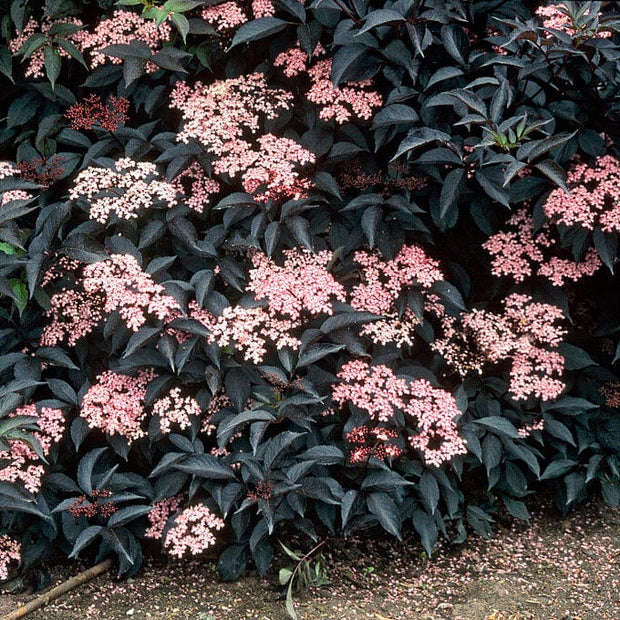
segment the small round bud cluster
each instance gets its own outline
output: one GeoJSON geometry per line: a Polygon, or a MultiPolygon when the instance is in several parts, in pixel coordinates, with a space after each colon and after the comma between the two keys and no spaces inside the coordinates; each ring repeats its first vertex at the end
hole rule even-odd
{"type": "Polygon", "coordinates": [[[87,518],[93,518],[97,516],[108,518],[117,511],[117,508],[112,500],[108,499],[113,495],[111,491],[104,489],[99,490],[95,489],[89,494],[90,500],[86,495],[82,495],[76,498],[72,504],[66,510],[75,517],[85,516],[87,518]]]}

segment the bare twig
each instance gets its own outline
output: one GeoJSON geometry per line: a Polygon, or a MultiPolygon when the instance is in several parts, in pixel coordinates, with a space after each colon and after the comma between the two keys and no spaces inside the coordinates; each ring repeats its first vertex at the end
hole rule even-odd
{"type": "Polygon", "coordinates": [[[16,620],[23,617],[40,608],[74,588],[87,582],[110,569],[113,563],[112,559],[107,559],[55,587],[26,604],[19,607],[15,610],[1,617],[0,620],[16,620]]]}

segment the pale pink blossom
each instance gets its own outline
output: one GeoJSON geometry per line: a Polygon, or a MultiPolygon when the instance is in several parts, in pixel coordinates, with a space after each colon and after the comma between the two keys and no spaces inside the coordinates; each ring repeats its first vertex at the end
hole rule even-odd
{"type": "Polygon", "coordinates": [[[151,276],[142,270],[135,258],[130,255],[112,254],[109,259],[88,265],[83,269],[84,277],[82,283],[85,291],[90,294],[104,294],[105,298],[103,312],[107,314],[117,311],[130,329],[135,332],[146,323],[148,315],[154,315],[157,319],[167,322],[175,318],[181,309],[174,298],[164,292],[163,286],[153,281],[151,276]]]}
{"type": "MultiPolygon", "coordinates": [[[[40,24],[31,16],[21,33],[8,42],[8,48],[13,55],[17,54],[26,41],[34,34],[39,33],[49,36],[49,32],[52,27],[57,24],[73,24],[79,27],[83,27],[83,22],[75,18],[65,18],[58,20],[51,20],[45,17],[40,24]]],[[[44,53],[45,45],[35,50],[28,58],[28,66],[25,73],[25,77],[30,77],[39,78],[44,77],[44,70],[45,66],[44,53]]],[[[59,37],[79,46],[81,31],[71,34],[66,34],[59,37]]],[[[61,58],[70,58],[70,55],[60,44],[53,47],[58,53],[61,58]]]]}
{"type": "Polygon", "coordinates": [[[183,495],[177,495],[172,497],[166,498],[161,501],[154,504],[151,510],[148,514],[148,518],[150,526],[145,533],[145,537],[161,540],[167,521],[171,514],[176,512],[183,500],[183,495]]]}
{"type": "Polygon", "coordinates": [[[137,219],[140,212],[144,212],[158,203],[170,208],[176,205],[177,188],[168,182],[160,180],[155,164],[144,162],[138,163],[128,158],[121,158],[115,162],[114,169],[90,166],[79,173],[69,194],[71,200],[84,200],[89,206],[89,217],[105,225],[113,213],[118,219],[137,219]]]}
{"type": "MultiPolygon", "coordinates": [[[[8,190],[3,192],[0,201],[0,206],[3,206],[12,201],[21,200],[29,200],[34,197],[29,192],[22,190],[8,190]]],[[[22,176],[22,170],[12,162],[8,161],[0,161],[0,180],[22,176]]]]}
{"type": "Polygon", "coordinates": [[[405,412],[416,419],[419,432],[409,437],[410,444],[415,448],[421,451],[426,463],[438,467],[445,462],[449,462],[454,456],[466,454],[467,450],[465,443],[458,433],[455,420],[460,417],[461,413],[453,396],[447,391],[433,387],[426,379],[418,379],[410,383],[409,390],[410,399],[405,408],[405,412]]]}
{"type": "Polygon", "coordinates": [[[109,259],[84,266],[80,277],[74,276],[76,289],[64,288],[51,296],[49,309],[46,314],[48,321],[41,336],[41,346],[54,346],[60,342],[65,341],[72,345],[93,330],[105,316],[117,311],[129,329],[135,332],[151,318],[155,318],[167,323],[181,314],[179,303],[171,296],[166,294],[163,286],[155,282],[149,274],[143,271],[135,258],[130,255],[112,254],[109,259]]]}
{"type": "Polygon", "coordinates": [[[9,161],[4,160],[0,162],[0,180],[20,175],[20,171],[18,167],[14,163],[9,161]]]}
{"type": "Polygon", "coordinates": [[[373,115],[375,109],[383,106],[383,99],[377,91],[363,90],[372,85],[372,80],[349,82],[340,87],[335,87],[331,80],[332,59],[324,59],[317,62],[307,70],[313,84],[307,94],[307,100],[322,106],[319,116],[324,121],[333,119],[340,124],[356,119],[369,120],[373,115]]]}
{"type": "Polygon", "coordinates": [[[378,252],[357,252],[354,256],[355,262],[361,265],[360,282],[352,291],[350,305],[357,310],[371,312],[386,318],[365,324],[360,333],[368,336],[375,342],[383,344],[393,343],[397,346],[413,345],[416,327],[421,321],[409,307],[403,312],[399,312],[399,299],[404,293],[415,288],[424,296],[433,283],[444,279],[438,262],[430,258],[422,248],[416,245],[403,246],[393,260],[384,260],[378,252]]]}
{"type": "Polygon", "coordinates": [[[191,140],[196,140],[205,147],[207,151],[220,156],[227,153],[231,142],[242,139],[247,131],[253,135],[259,130],[261,117],[272,119],[276,118],[279,111],[291,108],[292,95],[286,91],[268,88],[264,74],[254,73],[237,78],[217,81],[208,85],[197,82],[192,88],[184,81],[177,82],[171,95],[171,105],[182,112],[184,124],[177,136],[178,141],[187,143],[191,140]]]}
{"type": "MultiPolygon", "coordinates": [[[[303,179],[295,168],[315,163],[316,159],[313,153],[304,148],[293,140],[288,138],[280,138],[272,134],[267,134],[260,137],[258,141],[259,149],[256,153],[256,159],[251,166],[247,167],[243,175],[243,186],[246,191],[254,195],[255,199],[260,202],[282,199],[300,199],[306,196],[312,184],[308,179],[303,179]]],[[[216,168],[221,167],[221,163],[217,163],[216,168]]]]}
{"type": "Polygon", "coordinates": [[[564,317],[559,308],[549,304],[533,302],[530,296],[513,294],[504,300],[504,312],[500,314],[476,309],[463,314],[459,320],[446,316],[442,317],[443,336],[435,340],[431,347],[444,357],[449,364],[463,376],[473,371],[481,374],[486,364],[498,364],[508,360],[511,366],[509,390],[514,400],[524,400],[531,396],[544,400],[551,400],[558,397],[566,387],[561,379],[564,369],[564,358],[556,350],[566,332],[560,324],[564,317]]]}
{"type": "Polygon", "coordinates": [[[9,573],[9,566],[14,562],[21,564],[21,543],[12,539],[6,534],[2,534],[0,537],[0,580],[4,580],[8,579],[9,573]]]}
{"type": "Polygon", "coordinates": [[[198,504],[184,509],[175,517],[173,526],[167,532],[163,545],[170,555],[180,558],[187,554],[198,555],[216,544],[215,531],[221,530],[225,525],[223,520],[213,514],[206,505],[198,504]]]}
{"type": "Polygon", "coordinates": [[[221,347],[233,346],[242,353],[245,359],[258,365],[264,358],[270,344],[279,349],[286,347],[298,349],[301,344],[297,332],[308,318],[333,314],[333,300],[345,301],[344,289],[326,268],[332,257],[332,252],[324,251],[314,254],[304,249],[292,249],[284,252],[285,259],[281,267],[263,253],[255,252],[252,257],[254,267],[250,270],[247,291],[254,293],[256,301],[266,302],[265,306],[244,307],[239,305],[225,308],[219,317],[199,308],[195,303],[190,304],[190,317],[201,322],[211,332],[210,341],[215,342],[221,347]]]}
{"type": "Polygon", "coordinates": [[[183,396],[179,387],[171,389],[169,393],[156,401],[153,405],[152,414],[159,416],[159,424],[160,430],[163,434],[167,434],[171,432],[173,424],[177,425],[182,430],[191,427],[191,416],[199,417],[201,414],[201,409],[196,399],[190,396],[183,396]]]}
{"type": "MultiPolygon", "coordinates": [[[[454,398],[449,392],[433,386],[423,378],[409,381],[395,375],[391,369],[383,365],[372,366],[364,360],[354,360],[344,365],[337,376],[342,381],[332,387],[332,399],[341,406],[353,406],[366,412],[373,422],[394,424],[397,412],[402,412],[416,423],[417,433],[409,436],[408,440],[410,445],[421,452],[427,464],[437,466],[450,461],[454,456],[467,453],[465,443],[457,431],[456,420],[461,414],[454,398]]],[[[380,426],[371,433],[364,431],[365,438],[374,436],[376,440],[382,439],[382,443],[376,445],[382,458],[399,455],[398,451],[390,443],[397,436],[380,426]]],[[[355,459],[374,455],[368,446],[362,446],[355,459]]]]}
{"type": "Polygon", "coordinates": [[[46,313],[47,321],[40,338],[41,346],[52,347],[64,341],[71,347],[82,338],[92,332],[103,318],[103,312],[104,296],[98,292],[88,293],[81,290],[63,289],[50,297],[50,307],[46,313]]]}
{"type": "Polygon", "coordinates": [[[0,202],[0,206],[3,206],[10,202],[20,200],[29,200],[33,198],[31,194],[23,190],[9,190],[2,193],[2,197],[0,202]]]}
{"type": "Polygon", "coordinates": [[[394,375],[391,369],[383,365],[370,366],[368,362],[361,360],[354,360],[344,365],[338,374],[341,383],[335,385],[332,389],[332,399],[341,406],[349,404],[366,411],[373,421],[384,422],[390,421],[393,417],[395,408],[403,410],[405,406],[405,399],[409,392],[409,386],[405,380],[394,375]]]}
{"type": "MultiPolygon", "coordinates": [[[[611,32],[602,30],[594,31],[586,31],[577,27],[566,11],[566,5],[557,3],[544,6],[539,6],[534,13],[542,18],[542,24],[545,29],[553,29],[561,31],[573,37],[588,38],[606,38],[611,36],[611,32]]],[[[591,16],[591,8],[588,8],[585,15],[591,16]]],[[[602,14],[598,12],[598,17],[602,14]]]]}
{"type": "Polygon", "coordinates": [[[568,171],[567,182],[570,194],[558,187],[550,193],[543,207],[546,215],[552,221],[570,226],[576,225],[589,230],[599,228],[606,232],[620,232],[620,162],[610,154],[597,159],[592,166],[582,162],[575,163],[568,171]]]}
{"type": "Polygon", "coordinates": [[[110,435],[118,435],[125,438],[130,442],[145,436],[145,432],[140,425],[146,417],[145,403],[144,401],[148,384],[156,376],[152,370],[140,370],[136,376],[123,375],[108,370],[99,375],[94,383],[85,394],[81,404],[80,416],[84,418],[90,427],[99,429],[110,435]]]}
{"type": "Polygon", "coordinates": [[[295,77],[303,73],[307,72],[308,54],[297,45],[278,54],[274,60],[274,66],[281,67],[285,76],[290,77],[295,77]]]}
{"type": "Polygon", "coordinates": [[[333,255],[330,251],[322,251],[315,254],[305,249],[284,250],[285,260],[281,267],[264,254],[257,252],[252,257],[253,268],[249,273],[249,283],[247,288],[255,294],[257,300],[266,299],[268,303],[268,310],[271,315],[282,315],[294,321],[300,321],[304,313],[314,316],[322,314],[330,315],[333,313],[332,300],[345,301],[345,292],[343,286],[337,282],[327,268],[333,255]]]}
{"type": "Polygon", "coordinates": [[[482,246],[492,255],[492,273],[497,276],[510,276],[518,283],[535,274],[548,278],[555,286],[562,286],[567,280],[576,281],[584,277],[590,276],[597,272],[602,263],[595,249],[589,247],[583,260],[580,262],[554,255],[562,250],[552,232],[548,223],[538,232],[534,233],[533,219],[524,208],[514,214],[507,222],[506,229],[491,236],[482,246]]]}
{"type": "Polygon", "coordinates": [[[183,194],[183,202],[194,211],[198,213],[203,213],[204,209],[210,202],[212,196],[220,191],[220,184],[216,181],[208,177],[204,168],[197,162],[193,162],[190,166],[177,175],[173,180],[171,185],[181,194],[183,194]]]}
{"type": "MultiPolygon", "coordinates": [[[[28,491],[35,493],[40,490],[42,478],[46,471],[41,459],[33,449],[26,443],[17,439],[7,439],[11,449],[0,451],[0,459],[3,463],[0,473],[0,480],[14,483],[20,481],[28,491]]],[[[65,418],[62,410],[46,407],[38,409],[36,405],[31,404],[20,407],[13,412],[8,417],[21,416],[28,416],[37,418],[36,423],[40,430],[33,433],[34,437],[38,440],[44,455],[48,455],[53,445],[61,441],[65,430],[65,418]]]]}
{"type": "Polygon", "coordinates": [[[293,140],[268,133],[256,138],[252,137],[260,130],[262,117],[273,120],[279,111],[290,108],[292,95],[282,90],[268,89],[264,75],[256,73],[247,76],[216,82],[208,86],[198,83],[192,89],[184,83],[177,83],[171,98],[173,106],[183,111],[184,126],[176,138],[181,141],[197,140],[209,152],[216,156],[213,165],[214,172],[232,178],[241,177],[244,189],[261,202],[284,199],[299,199],[306,196],[312,182],[300,175],[299,168],[315,163],[315,156],[293,140]]]}
{"type": "MultiPolygon", "coordinates": [[[[111,45],[127,45],[136,40],[144,42],[150,49],[152,53],[156,53],[169,38],[171,33],[171,26],[166,20],[158,26],[154,21],[144,19],[138,14],[131,11],[116,10],[111,17],[99,20],[93,32],[82,30],[74,37],[81,50],[90,53],[90,64],[92,68],[108,63],[119,64],[123,62],[121,58],[109,56],[104,53],[103,49],[111,45]]],[[[147,62],[145,68],[148,73],[158,70],[158,66],[151,62],[147,62]]]]}
{"type": "Polygon", "coordinates": [[[220,4],[207,7],[202,10],[201,17],[206,21],[213,26],[214,30],[220,33],[226,33],[248,21],[248,18],[239,3],[234,1],[228,1],[220,4]]]}
{"type": "Polygon", "coordinates": [[[291,139],[278,137],[272,134],[267,134],[258,138],[258,150],[254,149],[252,144],[242,140],[233,140],[225,144],[226,152],[214,162],[214,171],[219,174],[226,174],[232,177],[242,174],[242,180],[245,191],[253,195],[258,202],[282,199],[299,199],[306,196],[312,184],[308,179],[300,178],[299,172],[295,169],[315,162],[315,155],[291,139]]]}
{"type": "Polygon", "coordinates": [[[264,17],[270,17],[275,15],[275,9],[274,5],[273,0],[252,0],[251,5],[253,16],[256,19],[264,17]]]}
{"type": "Polygon", "coordinates": [[[535,421],[530,424],[525,424],[518,428],[518,432],[521,437],[526,438],[530,436],[533,431],[542,431],[544,428],[544,420],[545,419],[541,418],[537,421],[535,421]]]}

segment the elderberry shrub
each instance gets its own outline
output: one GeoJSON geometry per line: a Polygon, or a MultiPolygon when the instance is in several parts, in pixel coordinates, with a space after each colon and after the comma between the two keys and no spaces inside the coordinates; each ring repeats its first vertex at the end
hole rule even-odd
{"type": "Polygon", "coordinates": [[[251,564],[264,574],[273,560],[275,538],[296,532],[314,540],[380,527],[392,537],[413,526],[429,555],[439,535],[460,542],[471,532],[488,535],[497,510],[528,520],[527,495],[553,493],[562,514],[593,493],[613,505],[620,503],[620,380],[616,373],[620,319],[616,267],[620,226],[618,137],[620,36],[614,2],[551,4],[521,0],[332,0],[122,1],[2,0],[0,58],[0,260],[0,578],[35,570],[53,552],[95,561],[112,555],[123,577],[139,570],[144,545],[180,558],[216,550],[223,579],[235,579],[251,564]]]}

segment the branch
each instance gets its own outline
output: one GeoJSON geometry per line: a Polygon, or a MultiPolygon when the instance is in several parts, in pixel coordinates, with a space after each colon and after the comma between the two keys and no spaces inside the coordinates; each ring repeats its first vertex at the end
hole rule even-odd
{"type": "Polygon", "coordinates": [[[15,610],[1,617],[0,620],[16,620],[23,617],[40,608],[74,588],[89,581],[110,569],[113,563],[113,559],[109,558],[64,582],[26,604],[19,607],[15,610]]]}

